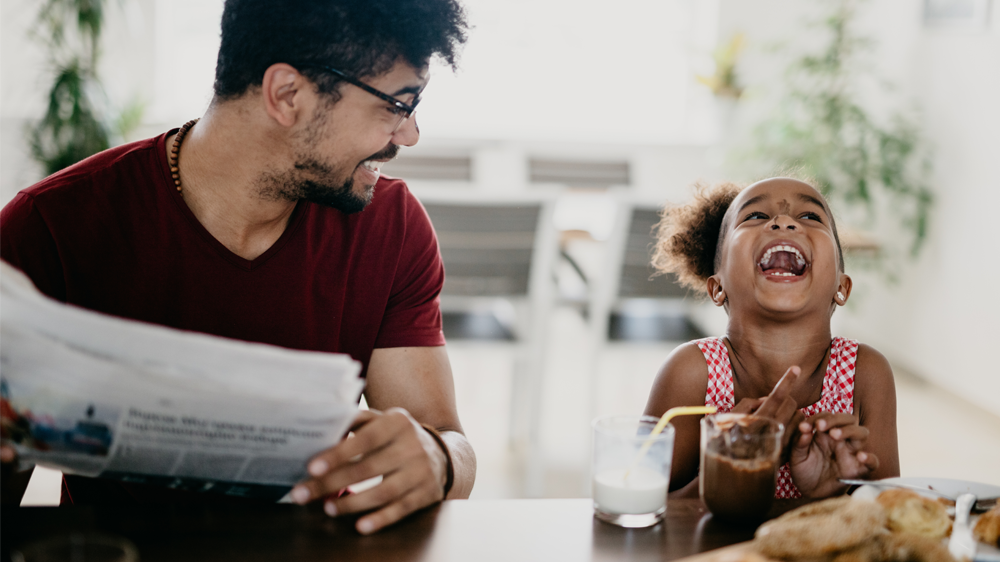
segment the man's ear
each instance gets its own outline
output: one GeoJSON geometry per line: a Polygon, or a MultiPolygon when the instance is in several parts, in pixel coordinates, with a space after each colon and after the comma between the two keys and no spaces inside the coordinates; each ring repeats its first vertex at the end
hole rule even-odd
{"type": "Polygon", "coordinates": [[[853,285],[853,281],[849,275],[842,273],[840,276],[840,280],[835,297],[835,303],[841,306],[845,305],[850,296],[853,285]]]}
{"type": "Polygon", "coordinates": [[[262,97],[268,115],[281,126],[290,127],[300,120],[309,110],[309,100],[315,97],[314,89],[308,79],[292,66],[285,63],[277,63],[270,66],[265,72],[262,82],[262,97]]]}

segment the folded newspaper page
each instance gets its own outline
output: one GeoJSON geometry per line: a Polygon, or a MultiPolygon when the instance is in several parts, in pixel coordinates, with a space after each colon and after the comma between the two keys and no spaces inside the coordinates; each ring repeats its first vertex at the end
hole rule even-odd
{"type": "Polygon", "coordinates": [[[2,439],[16,448],[22,462],[45,465],[69,473],[232,495],[278,499],[305,476],[308,459],[341,440],[357,412],[357,402],[364,385],[360,364],[346,355],[292,350],[269,345],[239,341],[122,319],[59,303],[41,294],[19,270],[0,262],[0,375],[2,439]]]}

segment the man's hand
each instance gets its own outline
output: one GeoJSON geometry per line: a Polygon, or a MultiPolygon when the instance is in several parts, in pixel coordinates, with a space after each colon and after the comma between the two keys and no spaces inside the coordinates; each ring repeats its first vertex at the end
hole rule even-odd
{"type": "Polygon", "coordinates": [[[791,450],[789,462],[793,481],[803,496],[817,498],[828,497],[842,492],[848,487],[838,481],[842,478],[864,478],[879,467],[879,461],[875,454],[863,450],[867,442],[869,431],[859,424],[857,417],[850,414],[837,414],[822,412],[799,424],[799,435],[791,450]]]}
{"type": "Polygon", "coordinates": [[[384,413],[373,411],[361,411],[352,425],[353,434],[337,445],[317,455],[307,466],[312,478],[297,485],[292,492],[292,499],[301,505],[318,499],[325,499],[324,510],[331,516],[377,510],[360,518],[355,525],[359,533],[368,534],[396,522],[415,511],[444,499],[444,487],[447,476],[447,459],[435,439],[402,408],[391,408],[384,413]],[[360,493],[336,497],[345,487],[381,475],[382,482],[360,493]]]}
{"type": "Polygon", "coordinates": [[[4,505],[19,505],[29,481],[32,471],[28,470],[19,471],[17,451],[12,446],[3,442],[0,446],[0,502],[4,505]]]}

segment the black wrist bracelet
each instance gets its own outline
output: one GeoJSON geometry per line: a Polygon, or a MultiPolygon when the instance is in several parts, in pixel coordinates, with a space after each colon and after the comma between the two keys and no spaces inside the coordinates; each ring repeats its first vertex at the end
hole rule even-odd
{"type": "Polygon", "coordinates": [[[446,499],[448,494],[453,486],[454,482],[454,467],[450,452],[445,442],[438,431],[434,428],[426,424],[420,424],[434,439],[445,455],[446,461],[446,481],[443,490],[443,498],[446,499]]]}

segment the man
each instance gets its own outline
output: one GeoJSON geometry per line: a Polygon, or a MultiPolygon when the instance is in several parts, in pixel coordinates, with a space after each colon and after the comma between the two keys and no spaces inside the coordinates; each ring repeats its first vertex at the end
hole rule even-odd
{"type": "MultiPolygon", "coordinates": [[[[97,154],[22,191],[0,214],[0,255],[28,274],[42,292],[63,301],[112,314],[173,327],[294,348],[348,353],[364,365],[368,411],[357,416],[351,437],[309,461],[311,478],[292,489],[294,502],[324,501],[325,512],[332,515],[372,511],[357,520],[357,531],[368,534],[442,498],[468,498],[475,476],[475,456],[460,427],[437,303],[444,274],[433,230],[422,207],[399,180],[379,177],[378,167],[420,137],[413,111],[428,80],[427,62],[436,54],[454,67],[457,48],[465,41],[466,22],[457,0],[294,0],[226,0],[213,101],[202,119],[179,130],[97,154]],[[356,494],[338,495],[348,485],[382,475],[382,483],[356,494]]],[[[179,501],[175,494],[67,476],[68,495],[75,501],[179,501]]],[[[5,447],[2,456],[9,466],[14,451],[5,447]]]]}

